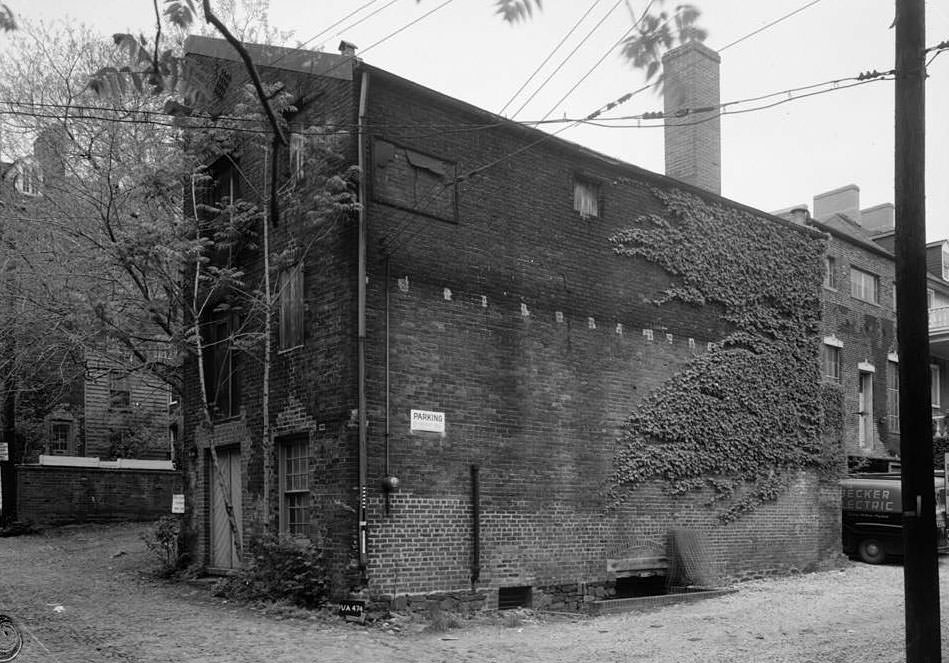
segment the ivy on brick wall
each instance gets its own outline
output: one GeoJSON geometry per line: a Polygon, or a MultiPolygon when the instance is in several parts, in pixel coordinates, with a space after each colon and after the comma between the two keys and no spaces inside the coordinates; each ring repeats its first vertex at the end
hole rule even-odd
{"type": "Polygon", "coordinates": [[[610,239],[617,254],[645,259],[663,268],[672,278],[672,284],[653,299],[657,306],[676,301],[717,310],[733,331],[646,397],[629,417],[615,459],[612,494],[618,501],[643,482],[662,480],[674,494],[702,490],[709,508],[716,508],[722,521],[732,520],[763,502],[776,499],[786,490],[790,471],[810,468],[833,472],[843,463],[838,449],[843,400],[820,382],[818,336],[824,239],[814,231],[800,231],[740,210],[706,202],[689,192],[654,190],[666,213],[640,216],[630,228],[618,232],[610,239]]]}

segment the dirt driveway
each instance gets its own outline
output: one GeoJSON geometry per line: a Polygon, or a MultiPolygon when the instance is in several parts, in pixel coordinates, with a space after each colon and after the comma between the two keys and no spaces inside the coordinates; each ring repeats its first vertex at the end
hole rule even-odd
{"type": "MultiPolygon", "coordinates": [[[[449,632],[424,632],[422,624],[411,624],[399,632],[315,619],[283,618],[228,603],[189,585],[168,585],[151,579],[147,572],[154,566],[140,539],[141,525],[65,528],[34,536],[0,539],[0,612],[14,617],[24,628],[25,645],[16,663],[99,661],[267,662],[272,663],[315,661],[424,662],[539,661],[561,663],[578,661],[629,662],[833,662],[892,663],[903,660],[902,569],[899,565],[869,566],[855,563],[841,570],[739,585],[738,593],[693,604],[667,607],[648,613],[591,618],[550,615],[529,616],[511,626],[509,618],[490,623],[470,623],[449,632]]],[[[943,602],[949,594],[949,559],[941,562],[943,602]]],[[[949,630],[943,629],[943,643],[949,643],[949,630]]]]}

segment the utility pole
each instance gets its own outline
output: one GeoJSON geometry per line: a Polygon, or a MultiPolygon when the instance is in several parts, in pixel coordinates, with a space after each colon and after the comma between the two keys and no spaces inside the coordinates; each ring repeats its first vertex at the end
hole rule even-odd
{"type": "Polygon", "coordinates": [[[925,197],[925,0],[896,0],[895,165],[897,328],[900,365],[900,405],[901,451],[904,539],[904,567],[906,663],[941,663],[941,637],[938,566],[936,543],[934,477],[930,398],[928,315],[926,293],[925,197]]]}

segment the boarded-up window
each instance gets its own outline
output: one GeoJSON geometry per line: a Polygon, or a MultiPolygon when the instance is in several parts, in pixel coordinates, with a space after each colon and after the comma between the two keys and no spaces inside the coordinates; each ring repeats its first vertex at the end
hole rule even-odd
{"type": "Polygon", "coordinates": [[[394,206],[452,221],[456,221],[456,166],[450,162],[407,148],[402,147],[378,138],[374,143],[374,187],[376,199],[394,206]]]}
{"type": "Polygon", "coordinates": [[[213,315],[210,320],[202,324],[203,366],[207,399],[214,417],[229,417],[239,415],[240,397],[240,383],[234,341],[238,326],[236,316],[229,312],[220,312],[213,315]]]}
{"type": "Polygon", "coordinates": [[[303,345],[304,341],[304,295],[303,268],[302,262],[280,272],[278,297],[280,306],[279,337],[281,349],[287,349],[303,345]]]}
{"type": "Polygon", "coordinates": [[[291,133],[289,140],[289,146],[288,151],[289,155],[290,175],[291,179],[297,182],[302,181],[305,174],[306,149],[307,141],[305,136],[300,133],[291,133]]]}
{"type": "Polygon", "coordinates": [[[599,188],[597,184],[585,180],[579,179],[574,182],[574,209],[580,214],[581,218],[594,218],[599,216],[599,188]]]}

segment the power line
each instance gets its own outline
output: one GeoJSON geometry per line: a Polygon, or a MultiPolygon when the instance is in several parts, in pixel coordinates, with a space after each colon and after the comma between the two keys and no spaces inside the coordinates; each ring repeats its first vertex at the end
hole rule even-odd
{"type": "MultiPolygon", "coordinates": [[[[619,45],[640,25],[648,13],[655,0],[650,0],[645,10],[641,13],[640,17],[603,55],[550,109],[543,117],[542,120],[546,120],[566,98],[570,96],[593,72],[613,51],[619,45]]],[[[669,22],[672,18],[678,14],[679,10],[674,14],[666,19],[667,20],[655,28],[658,29],[669,22]]]]}
{"type": "Polygon", "coordinates": [[[362,54],[386,41],[438,11],[455,0],[445,0],[444,2],[424,14],[420,17],[404,25],[360,51],[361,55],[362,54]]]}
{"type": "Polygon", "coordinates": [[[596,0],[574,25],[564,36],[541,63],[498,112],[500,116],[507,108],[547,63],[592,11],[602,0],[596,0]]]}
{"type": "MultiPolygon", "coordinates": [[[[640,115],[613,119],[665,119],[669,117],[680,117],[694,113],[720,111],[707,117],[691,122],[679,123],[675,126],[689,126],[710,121],[722,115],[734,115],[760,111],[793,101],[883,80],[892,80],[893,70],[881,72],[875,70],[852,77],[834,80],[749,98],[708,107],[692,109],[681,109],[667,116],[663,113],[644,113],[640,115]],[[786,95],[786,98],[761,106],[749,109],[727,110],[728,106],[771,98],[779,95],[786,95]],[[794,91],[813,89],[820,86],[830,86],[825,89],[796,96],[789,96],[794,91]],[[847,85],[840,84],[848,81],[847,85]]],[[[606,108],[631,97],[635,93],[629,93],[615,102],[611,102],[581,119],[575,120],[567,120],[569,124],[552,133],[479,167],[472,169],[444,184],[437,184],[422,205],[429,205],[441,191],[449,187],[477,176],[498,165],[579,124],[590,124],[612,128],[662,128],[665,124],[645,125],[640,123],[629,125],[601,125],[592,121],[606,108]]],[[[383,250],[390,254],[422,231],[421,225],[398,241],[394,241],[409,228],[411,220],[407,220],[393,232],[383,238],[383,250]]],[[[652,86],[645,86],[635,92],[640,92],[652,86]]]]}
{"type": "Polygon", "coordinates": [[[720,53],[731,47],[740,43],[751,37],[756,35],[793,16],[820,2],[820,0],[811,0],[811,1],[795,10],[778,18],[763,26],[733,41],[718,49],[717,52],[720,53]]]}
{"type": "MultiPolygon", "coordinates": [[[[560,63],[544,80],[534,91],[518,108],[511,116],[513,120],[536,96],[565,65],[576,52],[581,47],[585,44],[606,20],[624,0],[618,0],[609,10],[587,33],[583,38],[567,55],[560,63]]],[[[601,0],[598,0],[583,16],[560,43],[562,44],[566,39],[586,17],[601,0]]],[[[544,61],[541,67],[552,57],[554,52],[561,46],[559,44],[544,61]]]]}

